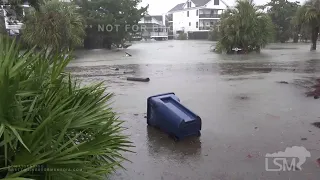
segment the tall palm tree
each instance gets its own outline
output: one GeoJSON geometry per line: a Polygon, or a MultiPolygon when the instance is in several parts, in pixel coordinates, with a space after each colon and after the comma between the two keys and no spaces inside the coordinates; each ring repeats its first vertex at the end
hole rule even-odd
{"type": "Polygon", "coordinates": [[[77,7],[71,4],[55,1],[49,1],[42,5],[41,4],[39,11],[31,11],[26,17],[25,25],[22,32],[22,37],[28,44],[33,46],[35,45],[42,48],[48,49],[60,50],[58,49],[69,48],[82,44],[85,33],[84,29],[85,23],[83,18],[77,11],[77,7]]]}
{"type": "Polygon", "coordinates": [[[298,21],[301,26],[309,26],[311,30],[311,37],[312,43],[311,50],[316,50],[317,46],[317,41],[319,36],[320,26],[320,0],[310,0],[305,3],[305,4],[298,12],[297,14],[299,21],[298,21]]]}

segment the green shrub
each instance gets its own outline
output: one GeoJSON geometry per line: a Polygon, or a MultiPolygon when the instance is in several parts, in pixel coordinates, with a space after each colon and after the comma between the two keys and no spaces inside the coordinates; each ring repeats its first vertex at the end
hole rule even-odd
{"type": "Polygon", "coordinates": [[[180,33],[177,38],[179,40],[187,40],[187,34],[185,33],[180,33]]]}
{"type": "Polygon", "coordinates": [[[106,93],[102,83],[90,86],[82,87],[63,70],[71,59],[66,59],[64,54],[46,55],[42,53],[36,53],[31,50],[21,54],[18,44],[9,42],[8,38],[0,37],[0,44],[0,168],[0,178],[15,178],[19,177],[39,180],[90,179],[105,179],[106,174],[121,166],[121,161],[126,160],[120,153],[127,150],[132,146],[126,136],[122,135],[123,127],[116,114],[109,106],[113,94],[106,93]],[[37,171],[38,166],[49,169],[37,171]]]}
{"type": "Polygon", "coordinates": [[[218,52],[233,53],[234,48],[241,48],[243,53],[248,53],[254,51],[258,52],[271,41],[273,37],[274,27],[272,23],[271,18],[265,13],[261,12],[259,8],[250,1],[243,1],[237,0],[235,8],[229,9],[223,13],[219,24],[220,26],[219,28],[221,37],[216,48],[218,52]]]}
{"type": "Polygon", "coordinates": [[[78,9],[75,5],[68,3],[58,1],[54,0],[55,1],[47,1],[41,5],[38,11],[34,9],[30,9],[30,12],[26,14],[26,18],[24,23],[24,27],[22,31],[22,37],[25,42],[31,46],[36,46],[40,48],[48,48],[58,50],[66,48],[72,48],[83,45],[83,39],[85,35],[85,22],[83,17],[78,13],[78,9]]]}

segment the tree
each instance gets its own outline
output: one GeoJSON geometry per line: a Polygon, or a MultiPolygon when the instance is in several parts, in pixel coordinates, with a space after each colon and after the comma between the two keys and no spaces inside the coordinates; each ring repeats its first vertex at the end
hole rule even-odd
{"type": "Polygon", "coordinates": [[[77,11],[77,7],[71,4],[57,1],[48,1],[48,2],[40,6],[39,11],[34,10],[27,14],[24,27],[22,33],[22,37],[24,41],[30,45],[48,49],[58,50],[66,48],[71,48],[75,46],[82,45],[83,39],[85,33],[84,29],[85,27],[85,23],[83,18],[77,11]]]}
{"type": "Polygon", "coordinates": [[[308,0],[304,5],[299,11],[299,12],[297,15],[297,19],[299,19],[298,24],[300,24],[300,26],[307,26],[310,28],[311,32],[311,39],[312,43],[311,50],[316,50],[317,46],[317,41],[319,36],[320,24],[320,0],[308,0]]]}
{"type": "Polygon", "coordinates": [[[148,7],[138,8],[138,4],[142,1],[140,0],[90,0],[92,1],[84,0],[79,0],[75,2],[80,8],[81,15],[86,18],[86,22],[89,26],[86,29],[85,47],[89,48],[96,47],[100,48],[103,47],[111,48],[111,44],[122,45],[125,41],[129,34],[134,31],[134,26],[136,26],[140,20],[145,14],[148,7]]]}
{"type": "Polygon", "coordinates": [[[252,3],[248,1],[242,1],[238,0],[234,9],[229,9],[223,14],[219,25],[220,35],[220,39],[216,47],[217,51],[231,53],[235,47],[243,50],[243,52],[247,53],[253,51],[259,51],[263,47],[272,39],[273,35],[273,27],[272,22],[269,16],[261,11],[252,3]]]}
{"type": "Polygon", "coordinates": [[[271,2],[267,3],[266,6],[271,8],[268,9],[268,13],[270,16],[275,27],[275,40],[279,41],[283,43],[287,41],[292,37],[293,37],[294,32],[292,31],[294,30],[291,23],[292,20],[295,16],[297,10],[299,6],[299,2],[290,2],[286,0],[271,0],[271,2]]]}
{"type": "Polygon", "coordinates": [[[305,23],[304,22],[304,16],[307,10],[306,6],[303,6],[299,7],[296,13],[291,22],[294,29],[294,42],[298,42],[299,37],[300,39],[300,41],[304,41],[305,42],[311,39],[311,29],[309,25],[305,23]]]}

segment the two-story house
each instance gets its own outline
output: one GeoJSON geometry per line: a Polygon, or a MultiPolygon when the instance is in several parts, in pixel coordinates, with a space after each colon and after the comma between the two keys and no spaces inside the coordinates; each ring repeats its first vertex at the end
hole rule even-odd
{"type": "Polygon", "coordinates": [[[144,16],[146,17],[141,18],[141,19],[138,24],[139,24],[142,38],[147,39],[163,40],[167,40],[168,38],[168,30],[166,26],[165,25],[165,20],[164,16],[160,15],[153,16],[149,15],[144,16]]]}
{"type": "Polygon", "coordinates": [[[228,5],[222,0],[186,0],[186,2],[177,5],[168,12],[167,15],[171,32],[175,38],[178,34],[183,32],[188,34],[189,39],[207,39],[209,31],[219,19],[224,10],[228,9],[228,5]]]}

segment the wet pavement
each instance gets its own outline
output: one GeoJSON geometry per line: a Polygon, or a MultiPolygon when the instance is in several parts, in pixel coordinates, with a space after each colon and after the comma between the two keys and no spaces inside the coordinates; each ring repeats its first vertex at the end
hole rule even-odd
{"type": "Polygon", "coordinates": [[[133,162],[122,163],[127,171],[119,170],[109,178],[117,180],[178,180],[182,179],[199,180],[302,180],[318,180],[320,176],[320,168],[317,160],[320,158],[320,130],[317,126],[320,121],[319,101],[305,95],[320,74],[320,53],[314,52],[309,52],[310,44],[273,44],[264,49],[261,54],[239,55],[221,55],[210,52],[212,42],[202,41],[163,41],[165,42],[141,43],[135,44],[126,50],[116,51],[96,50],[76,52],[78,58],[70,64],[68,70],[85,84],[103,81],[116,96],[112,105],[119,114],[121,119],[126,121],[125,126],[129,128],[126,132],[130,137],[136,147],[131,149],[137,153],[125,153],[126,157],[133,162]],[[147,127],[145,116],[146,110],[146,101],[149,96],[167,92],[175,92],[183,104],[199,115],[202,119],[202,136],[198,138],[192,138],[176,143],[165,134],[153,128],[147,127]],[[282,151],[291,146],[303,146],[312,154],[303,165],[301,171],[282,172],[266,172],[265,154],[282,151]],[[130,82],[125,79],[132,76],[139,77],[148,77],[152,80],[148,83],[142,82],[130,82]],[[133,57],[126,57],[125,52],[131,53],[133,57]],[[112,68],[119,68],[118,72],[112,68]],[[278,83],[282,81],[289,83],[278,83]]]}

